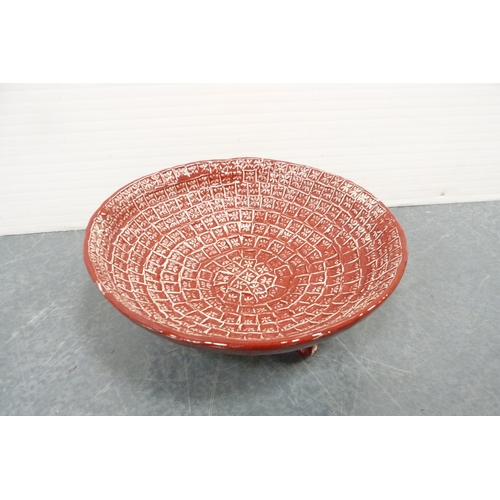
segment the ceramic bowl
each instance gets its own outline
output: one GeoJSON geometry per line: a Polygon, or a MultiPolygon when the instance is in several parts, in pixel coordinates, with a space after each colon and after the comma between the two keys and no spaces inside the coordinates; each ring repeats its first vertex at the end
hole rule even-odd
{"type": "Polygon", "coordinates": [[[85,236],[84,257],[90,276],[104,296],[120,311],[134,322],[170,340],[184,345],[236,354],[267,354],[294,351],[310,354],[317,343],[343,330],[373,312],[394,291],[402,276],[407,262],[407,248],[402,228],[386,206],[363,188],[344,178],[303,165],[261,158],[237,158],[222,160],[200,161],[167,169],[141,178],[120,189],[103,203],[89,221],[85,236]]]}

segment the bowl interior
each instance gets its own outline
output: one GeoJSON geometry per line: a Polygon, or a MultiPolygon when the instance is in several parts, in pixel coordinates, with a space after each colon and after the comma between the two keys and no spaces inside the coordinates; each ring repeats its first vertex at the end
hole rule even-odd
{"type": "Polygon", "coordinates": [[[147,328],[181,342],[232,349],[272,349],[294,345],[299,346],[335,332],[368,314],[394,290],[403,273],[407,256],[403,231],[389,210],[371,194],[344,178],[301,165],[255,158],[198,162],[172,168],[142,178],[126,186],[105,201],[90,221],[86,234],[85,259],[89,272],[103,294],[128,317],[147,328]]]}

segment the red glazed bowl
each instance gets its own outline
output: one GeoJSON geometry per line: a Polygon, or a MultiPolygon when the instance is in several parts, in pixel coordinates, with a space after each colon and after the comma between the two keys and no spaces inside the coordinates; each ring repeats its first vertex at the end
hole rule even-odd
{"type": "Polygon", "coordinates": [[[85,234],[84,257],[90,276],[104,296],[120,311],[138,324],[179,344],[236,354],[270,354],[291,351],[311,352],[310,347],[362,319],[387,299],[399,283],[407,263],[407,248],[403,230],[387,207],[364,189],[345,179],[307,166],[260,158],[238,158],[225,160],[200,161],[167,169],[141,178],[122,188],[105,201],[91,218],[85,234]]]}

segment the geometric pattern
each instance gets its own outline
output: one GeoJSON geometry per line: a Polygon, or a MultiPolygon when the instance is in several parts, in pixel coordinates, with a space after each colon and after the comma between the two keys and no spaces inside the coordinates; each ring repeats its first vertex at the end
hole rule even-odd
{"type": "Polygon", "coordinates": [[[306,166],[259,158],[237,158],[228,160],[202,161],[167,169],[132,182],[106,200],[90,221],[86,237],[86,259],[88,268],[101,291],[126,313],[132,312],[136,321],[175,340],[231,347],[235,343],[270,340],[284,344],[329,333],[348,319],[362,317],[387,297],[398,283],[406,262],[406,246],[401,228],[388,209],[370,193],[346,179],[306,166]]]}

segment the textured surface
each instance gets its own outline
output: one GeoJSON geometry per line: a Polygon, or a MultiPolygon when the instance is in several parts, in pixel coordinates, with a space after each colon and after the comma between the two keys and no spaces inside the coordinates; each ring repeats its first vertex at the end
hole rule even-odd
{"type": "Polygon", "coordinates": [[[115,190],[141,176],[172,166],[203,159],[248,156],[275,158],[313,166],[345,177],[362,186],[390,206],[475,201],[500,199],[500,84],[229,84],[197,85],[1,84],[0,92],[0,235],[84,228],[96,207],[115,190]]]}
{"type": "Polygon", "coordinates": [[[176,345],[134,325],[105,301],[90,279],[82,261],[83,231],[2,237],[0,243],[0,413],[4,415],[89,414],[155,414],[376,415],[500,415],[500,305],[500,202],[398,208],[393,210],[406,232],[410,254],[407,270],[398,288],[378,310],[348,331],[324,342],[314,356],[303,360],[295,353],[265,357],[238,357],[201,351],[176,345]]]}
{"type": "Polygon", "coordinates": [[[100,289],[125,315],[138,323],[179,342],[199,344],[214,350],[294,351],[366,316],[386,299],[398,284],[406,264],[406,244],[400,226],[386,207],[362,188],[343,178],[301,165],[259,158],[240,158],[198,162],[165,170],[142,178],[124,187],[104,202],[90,223],[85,252],[89,271],[100,289]]]}

